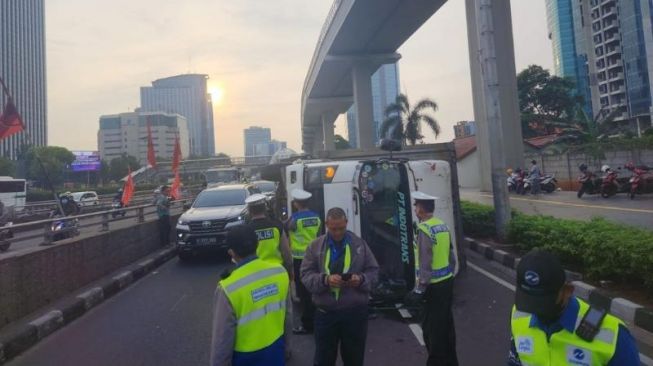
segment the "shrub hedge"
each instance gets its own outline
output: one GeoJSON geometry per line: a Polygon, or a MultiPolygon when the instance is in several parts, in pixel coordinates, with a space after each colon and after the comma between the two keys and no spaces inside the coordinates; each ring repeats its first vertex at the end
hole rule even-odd
{"type": "MultiPolygon", "coordinates": [[[[625,225],[610,222],[601,218],[595,218],[588,222],[555,218],[549,216],[514,214],[508,229],[508,241],[516,246],[519,250],[526,251],[535,248],[542,248],[557,254],[565,264],[578,268],[587,276],[592,279],[612,280],[618,282],[633,282],[642,284],[653,290],[653,232],[625,225]]],[[[465,234],[475,237],[489,237],[497,235],[494,229],[494,212],[493,207],[474,203],[463,202],[462,207],[463,222],[465,234]]]]}

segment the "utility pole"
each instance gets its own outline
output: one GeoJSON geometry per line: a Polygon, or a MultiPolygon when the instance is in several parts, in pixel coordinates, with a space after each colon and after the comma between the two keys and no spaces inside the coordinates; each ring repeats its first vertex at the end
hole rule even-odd
{"type": "Polygon", "coordinates": [[[475,8],[478,42],[478,55],[481,67],[481,74],[483,89],[483,95],[487,125],[490,150],[491,176],[495,214],[495,223],[498,235],[501,240],[505,239],[507,234],[507,226],[511,217],[511,211],[508,196],[505,171],[506,167],[506,159],[504,151],[504,134],[502,126],[502,113],[500,101],[500,89],[495,42],[495,32],[492,7],[493,7],[493,0],[475,0],[475,8]]]}

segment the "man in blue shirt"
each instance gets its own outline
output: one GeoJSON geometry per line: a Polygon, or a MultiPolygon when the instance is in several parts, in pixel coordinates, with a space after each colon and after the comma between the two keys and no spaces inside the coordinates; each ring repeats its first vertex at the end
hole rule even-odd
{"type": "Polygon", "coordinates": [[[535,249],[522,258],[517,269],[517,282],[515,306],[512,313],[511,330],[511,348],[508,361],[509,366],[579,365],[636,366],[640,365],[639,356],[635,340],[620,320],[609,314],[591,324],[597,332],[589,340],[582,330],[588,313],[593,311],[590,305],[573,296],[574,286],[566,282],[564,269],[555,256],[539,249],[535,249]]]}

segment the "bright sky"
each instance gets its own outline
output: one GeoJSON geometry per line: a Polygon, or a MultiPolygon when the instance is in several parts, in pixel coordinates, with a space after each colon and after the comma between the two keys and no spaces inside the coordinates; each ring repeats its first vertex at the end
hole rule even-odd
{"type": "MultiPolygon", "coordinates": [[[[139,106],[139,87],[148,85],[155,79],[189,72],[210,74],[209,89],[223,92],[220,102],[214,105],[216,150],[235,156],[243,156],[243,129],[253,125],[271,127],[273,139],[286,140],[292,149],[300,149],[300,105],[301,89],[319,33],[332,1],[328,0],[225,1],[215,0],[48,0],[46,4],[48,97],[50,144],[76,149],[97,150],[98,116],[129,111],[139,106]]],[[[450,0],[399,51],[403,56],[400,65],[401,90],[414,100],[426,97],[434,99],[441,107],[436,116],[444,131],[438,140],[447,141],[453,137],[453,123],[473,118],[464,8],[464,0],[450,0]]],[[[511,0],[518,71],[533,63],[552,68],[551,44],[547,37],[544,0],[511,0]]],[[[346,133],[342,117],[336,127],[338,132],[346,133]]]]}

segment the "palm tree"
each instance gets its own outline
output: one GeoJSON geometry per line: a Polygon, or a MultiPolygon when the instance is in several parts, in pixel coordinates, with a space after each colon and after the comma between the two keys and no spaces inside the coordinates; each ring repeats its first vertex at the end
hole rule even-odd
{"type": "Polygon", "coordinates": [[[439,109],[436,102],[429,99],[424,99],[418,102],[416,106],[412,108],[405,94],[400,94],[396,99],[395,103],[388,106],[385,111],[385,119],[382,124],[381,129],[381,135],[385,137],[405,141],[411,145],[415,145],[417,141],[423,141],[424,137],[421,132],[421,123],[425,123],[435,133],[436,139],[440,132],[440,127],[436,119],[430,115],[425,113],[429,109],[435,112],[439,109]]]}

